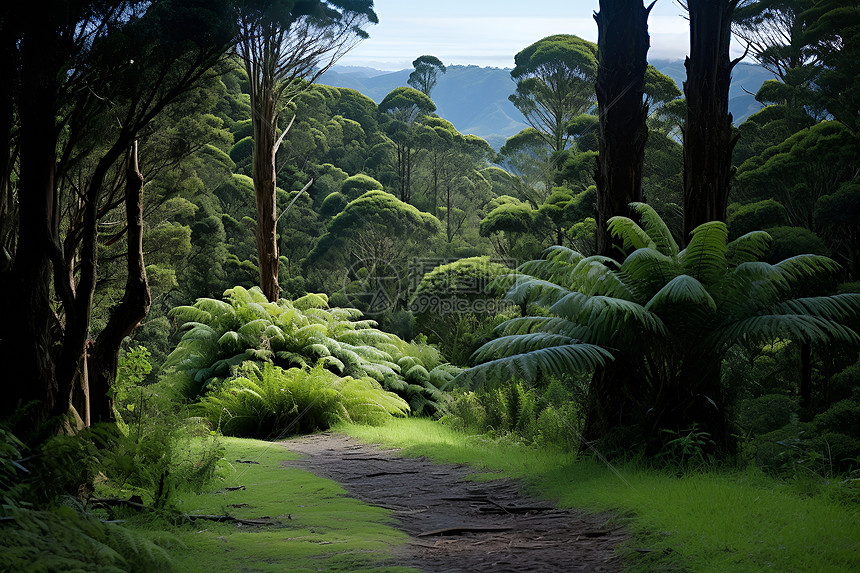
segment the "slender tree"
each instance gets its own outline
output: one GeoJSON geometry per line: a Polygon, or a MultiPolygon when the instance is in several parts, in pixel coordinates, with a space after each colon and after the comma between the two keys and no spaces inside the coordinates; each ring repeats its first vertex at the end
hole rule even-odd
{"type": "Polygon", "coordinates": [[[447,73],[447,68],[437,57],[430,55],[422,55],[412,62],[414,69],[410,74],[407,84],[420,91],[429,97],[438,80],[438,75],[447,73]]]}
{"type": "Polygon", "coordinates": [[[385,128],[386,133],[394,146],[395,154],[395,163],[400,200],[410,204],[412,188],[412,175],[418,141],[418,134],[416,130],[416,121],[423,116],[435,111],[436,107],[430,98],[420,91],[407,87],[398,87],[388,94],[379,105],[379,111],[391,117],[385,128]]]}
{"type": "Polygon", "coordinates": [[[248,76],[251,101],[254,146],[253,153],[253,176],[257,213],[256,236],[261,289],[267,298],[273,301],[279,298],[279,257],[277,241],[276,182],[276,154],[289,127],[281,129],[279,122],[283,106],[315,80],[361,40],[368,36],[364,28],[368,23],[378,23],[372,0],[312,0],[299,2],[274,0],[238,0],[237,15],[240,30],[237,52],[243,62],[248,76]]]}

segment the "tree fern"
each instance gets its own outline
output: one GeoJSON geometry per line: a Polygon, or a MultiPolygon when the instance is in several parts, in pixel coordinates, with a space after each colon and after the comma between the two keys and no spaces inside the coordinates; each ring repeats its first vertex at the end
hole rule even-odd
{"type": "MultiPolygon", "coordinates": [[[[680,252],[667,229],[650,207],[633,203],[643,226],[625,217],[612,218],[610,229],[631,251],[620,266],[607,258],[583,256],[562,247],[545,250],[542,260],[521,264],[506,296],[516,304],[541,306],[543,315],[510,319],[496,329],[497,338],[486,343],[473,356],[474,366],[455,379],[454,384],[494,382],[516,379],[529,381],[576,372],[589,372],[606,364],[619,354],[625,359],[618,390],[637,412],[624,414],[639,422],[646,434],[664,426],[678,431],[695,423],[718,433],[723,412],[719,376],[722,356],[734,345],[783,338],[807,342],[843,342],[860,345],[860,337],[851,324],[860,314],[860,294],[797,296],[803,291],[822,288],[840,267],[832,260],[816,255],[800,255],[772,265],[760,260],[767,252],[771,238],[764,232],[749,233],[730,243],[724,222],[709,222],[694,230],[689,245],[680,252]]],[[[599,404],[602,396],[590,396],[592,404],[599,404]]]]}

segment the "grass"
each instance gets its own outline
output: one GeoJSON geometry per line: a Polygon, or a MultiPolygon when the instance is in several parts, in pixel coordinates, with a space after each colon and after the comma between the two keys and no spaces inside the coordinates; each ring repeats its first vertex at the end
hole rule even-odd
{"type": "Polygon", "coordinates": [[[576,459],[572,455],[540,451],[506,441],[495,441],[458,433],[428,419],[394,419],[383,427],[340,425],[337,429],[363,440],[401,448],[405,455],[426,456],[441,462],[469,464],[476,468],[478,478],[507,476],[524,479],[532,493],[557,501],[560,506],[615,512],[634,534],[634,540],[622,549],[631,571],[758,572],[765,570],[801,572],[839,572],[860,571],[860,509],[857,482],[828,485],[819,479],[800,479],[793,482],[776,481],[756,471],[704,471],[680,477],[633,465],[612,467],[591,459],[576,459]]]}
{"type": "Polygon", "coordinates": [[[250,519],[267,516],[282,521],[283,526],[267,527],[245,526],[201,520],[171,531],[178,539],[169,549],[176,570],[184,573],[344,571],[409,572],[415,570],[389,565],[393,550],[407,541],[407,536],[392,526],[392,519],[387,511],[350,498],[337,483],[298,469],[283,467],[280,462],[298,457],[277,444],[247,439],[225,438],[227,467],[221,482],[211,492],[200,494],[182,494],[179,509],[186,514],[229,514],[236,517],[250,519]],[[225,491],[228,487],[244,486],[245,490],[225,491]],[[258,464],[237,463],[236,460],[251,460],[258,464]]]}

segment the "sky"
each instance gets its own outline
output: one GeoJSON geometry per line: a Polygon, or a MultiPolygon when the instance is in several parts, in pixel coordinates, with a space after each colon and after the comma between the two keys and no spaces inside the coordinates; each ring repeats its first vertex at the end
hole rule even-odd
{"type": "MultiPolygon", "coordinates": [[[[446,65],[471,65],[506,68],[514,67],[514,55],[537,40],[553,34],[571,34],[597,42],[597,28],[592,13],[598,9],[598,0],[533,0],[529,2],[505,0],[374,0],[374,6],[380,22],[367,28],[370,36],[340,60],[339,65],[367,66],[382,70],[398,70],[412,67],[412,60],[423,54],[435,55],[446,65]]],[[[649,19],[651,42],[649,59],[683,59],[689,51],[688,22],[682,16],[683,11],[676,0],[658,0],[649,19]]]]}

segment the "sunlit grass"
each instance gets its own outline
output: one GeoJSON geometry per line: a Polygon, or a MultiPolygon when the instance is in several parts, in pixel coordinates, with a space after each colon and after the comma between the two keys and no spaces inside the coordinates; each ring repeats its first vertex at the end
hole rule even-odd
{"type": "Polygon", "coordinates": [[[281,462],[297,456],[277,444],[253,440],[225,438],[227,467],[221,480],[208,494],[183,494],[179,508],[187,514],[225,514],[248,519],[268,517],[283,521],[283,526],[253,527],[199,520],[174,532],[185,547],[176,545],[171,551],[176,571],[187,573],[235,572],[368,571],[389,572],[414,570],[388,566],[393,550],[406,541],[407,536],[392,526],[392,519],[387,511],[350,498],[337,483],[298,469],[282,467],[281,462]],[[244,486],[244,490],[226,492],[224,488],[244,486]],[[236,463],[237,459],[257,462],[257,464],[236,463]]]}
{"type": "MultiPolygon", "coordinates": [[[[471,464],[481,476],[507,476],[525,479],[533,493],[557,501],[560,506],[612,512],[635,534],[632,543],[620,550],[627,555],[627,565],[633,570],[714,572],[805,571],[836,572],[860,571],[860,511],[854,502],[838,502],[825,485],[824,491],[805,495],[795,485],[771,479],[756,471],[717,471],[694,473],[682,477],[631,465],[612,467],[592,459],[575,460],[574,456],[541,451],[506,441],[495,441],[459,433],[427,419],[397,419],[381,427],[340,426],[336,429],[364,440],[402,448],[404,455],[423,455],[439,461],[471,464]]],[[[836,485],[847,499],[852,499],[844,491],[849,485],[836,485]]]]}

